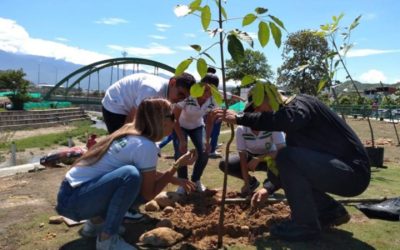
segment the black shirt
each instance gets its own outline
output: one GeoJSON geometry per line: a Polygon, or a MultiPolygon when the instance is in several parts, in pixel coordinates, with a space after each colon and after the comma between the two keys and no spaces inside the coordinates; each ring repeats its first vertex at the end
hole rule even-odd
{"type": "Polygon", "coordinates": [[[289,146],[302,147],[321,152],[330,154],[348,163],[352,162],[359,166],[365,171],[370,172],[367,154],[363,145],[353,130],[335,113],[330,108],[314,97],[302,94],[297,96],[275,112],[250,113],[246,113],[241,117],[237,117],[237,124],[250,127],[255,130],[282,131],[286,133],[286,144],[289,146]]]}

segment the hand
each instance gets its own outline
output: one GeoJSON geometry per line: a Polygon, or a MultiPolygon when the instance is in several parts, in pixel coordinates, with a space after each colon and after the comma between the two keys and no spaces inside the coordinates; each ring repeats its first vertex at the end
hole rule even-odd
{"type": "Polygon", "coordinates": [[[219,109],[215,109],[211,112],[214,120],[215,119],[221,120],[231,124],[236,124],[236,112],[232,111],[233,110],[219,109]]]}
{"type": "Polygon", "coordinates": [[[247,166],[248,170],[252,171],[256,171],[255,170],[260,162],[260,160],[256,158],[254,158],[250,160],[247,164],[247,166]]]}
{"type": "Polygon", "coordinates": [[[187,193],[191,192],[195,190],[195,183],[186,179],[182,179],[178,178],[176,184],[184,188],[186,192],[187,193]]]}
{"type": "Polygon", "coordinates": [[[267,199],[269,195],[267,190],[264,188],[262,188],[256,192],[252,197],[251,202],[251,206],[256,206],[263,202],[267,199]]]}
{"type": "Polygon", "coordinates": [[[179,152],[183,154],[187,153],[188,149],[187,151],[187,142],[185,141],[179,141],[179,152]]]}
{"type": "Polygon", "coordinates": [[[190,149],[192,150],[188,151],[177,160],[176,162],[178,165],[179,166],[185,166],[193,164],[196,161],[197,157],[197,151],[194,149],[190,149]]]}

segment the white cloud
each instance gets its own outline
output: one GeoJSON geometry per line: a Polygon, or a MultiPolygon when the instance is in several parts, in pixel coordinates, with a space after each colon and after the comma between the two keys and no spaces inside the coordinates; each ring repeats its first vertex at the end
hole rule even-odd
{"type": "Polygon", "coordinates": [[[128,23],[128,21],[124,19],[120,18],[110,17],[112,18],[103,18],[97,21],[94,22],[100,24],[112,25],[116,25],[126,23],[128,23]]]}
{"type": "Polygon", "coordinates": [[[167,38],[164,36],[154,35],[150,35],[148,36],[154,39],[160,40],[164,40],[167,38]]]}
{"type": "Polygon", "coordinates": [[[182,17],[188,15],[190,11],[190,8],[186,5],[177,5],[176,7],[175,5],[174,12],[177,17],[182,17]]]}
{"type": "Polygon", "coordinates": [[[109,48],[114,50],[121,51],[125,51],[129,54],[135,57],[142,57],[149,58],[156,55],[164,55],[175,54],[176,52],[170,48],[156,43],[151,43],[147,48],[133,47],[125,47],[118,45],[108,45],[109,48]]]}
{"type": "Polygon", "coordinates": [[[380,81],[385,82],[386,82],[387,78],[384,74],[384,73],[378,70],[373,69],[361,74],[361,76],[359,78],[361,82],[366,83],[379,83],[380,81]]]}
{"type": "Polygon", "coordinates": [[[69,40],[65,38],[61,37],[56,37],[55,40],[62,42],[68,42],[69,40]]]}
{"type": "Polygon", "coordinates": [[[196,38],[196,35],[192,33],[185,33],[184,36],[188,38],[196,38]]]}
{"type": "Polygon", "coordinates": [[[19,53],[26,54],[49,57],[60,59],[77,64],[86,65],[101,60],[110,58],[110,56],[75,47],[66,45],[62,43],[40,39],[30,37],[29,33],[21,26],[17,24],[14,20],[0,18],[0,50],[13,53],[19,53]]]}
{"type": "Polygon", "coordinates": [[[193,48],[192,48],[189,46],[176,46],[177,49],[184,51],[194,51],[193,48]]]}
{"type": "Polygon", "coordinates": [[[168,24],[156,23],[155,26],[156,26],[158,31],[164,32],[168,29],[172,27],[172,26],[168,24]]]}
{"type": "Polygon", "coordinates": [[[373,55],[383,54],[394,53],[400,53],[400,50],[386,50],[368,49],[353,49],[349,51],[346,56],[350,58],[351,57],[363,57],[373,55]]]}

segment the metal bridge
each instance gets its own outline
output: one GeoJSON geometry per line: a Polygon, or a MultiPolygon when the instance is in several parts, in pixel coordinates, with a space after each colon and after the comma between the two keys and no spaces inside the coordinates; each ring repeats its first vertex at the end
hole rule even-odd
{"type": "Polygon", "coordinates": [[[59,81],[53,88],[48,91],[44,97],[44,100],[49,101],[68,101],[75,104],[86,104],[99,105],[106,89],[116,81],[125,76],[127,71],[131,74],[140,71],[139,65],[153,66],[153,73],[157,75],[160,69],[173,73],[175,72],[175,68],[159,62],[147,59],[130,57],[119,58],[109,59],[96,62],[78,69],[68,75],[59,81]],[[102,73],[109,74],[110,80],[108,84],[101,80],[100,74],[104,74],[102,73]],[[122,70],[119,66],[123,66],[122,70]],[[126,68],[132,66],[132,68],[126,68]]]}

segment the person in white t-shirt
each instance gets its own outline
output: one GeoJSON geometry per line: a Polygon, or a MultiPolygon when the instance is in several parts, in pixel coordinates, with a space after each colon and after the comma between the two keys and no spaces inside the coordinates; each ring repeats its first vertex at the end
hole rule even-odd
{"type": "MultiPolygon", "coordinates": [[[[212,110],[218,106],[211,94],[211,87],[206,83],[204,93],[201,97],[195,98],[190,96],[183,101],[176,104],[174,110],[175,115],[177,118],[173,139],[175,154],[174,156],[176,160],[183,154],[187,152],[187,141],[189,136],[196,149],[198,157],[194,165],[191,179],[196,185],[196,191],[202,192],[206,189],[200,180],[208,161],[210,149],[210,137],[214,121],[211,116],[207,116],[204,123],[204,117],[212,110]],[[204,129],[205,131],[205,143],[203,142],[204,136],[204,129]]],[[[181,178],[188,179],[188,171],[187,167],[183,167],[178,170],[178,177],[181,178]]],[[[179,187],[178,188],[177,193],[183,193],[186,191],[179,187]]]]}
{"type": "Polygon", "coordinates": [[[117,81],[108,88],[102,101],[102,110],[104,121],[110,134],[112,133],[121,127],[127,122],[132,122],[138,106],[145,98],[152,97],[158,97],[168,99],[170,102],[175,103],[184,100],[188,95],[189,97],[190,88],[195,82],[195,78],[191,75],[187,73],[184,73],[179,76],[170,78],[169,80],[156,75],[145,73],[138,73],[129,75],[117,81]]]}
{"type": "MultiPolygon", "coordinates": [[[[279,181],[277,169],[274,166],[274,160],[277,154],[278,150],[286,146],[285,137],[284,133],[279,131],[259,131],[243,126],[237,126],[236,131],[236,147],[239,155],[230,156],[228,160],[228,174],[243,179],[244,183],[241,189],[241,196],[247,196],[253,193],[260,184],[256,177],[250,175],[248,171],[266,171],[268,176],[263,185],[264,188],[270,189],[270,193],[272,193],[278,189],[275,185],[279,185],[279,181]]],[[[250,95],[244,111],[245,112],[263,112],[265,109],[265,100],[260,106],[254,106],[250,95]]],[[[224,172],[225,165],[225,161],[221,159],[219,166],[220,170],[224,172]]]]}
{"type": "Polygon", "coordinates": [[[193,150],[188,152],[177,160],[171,169],[163,173],[156,171],[159,150],[155,143],[168,134],[173,130],[175,120],[170,101],[163,99],[143,99],[137,110],[134,122],[125,124],[121,129],[101,140],[88,150],[74,165],[67,173],[58,193],[56,210],[60,214],[77,221],[88,219],[83,229],[97,236],[96,249],[135,249],[118,236],[118,230],[129,207],[134,203],[153,199],[169,183],[181,186],[187,191],[194,190],[194,183],[174,177],[176,170],[181,166],[185,166],[194,162],[197,154],[193,150]]]}

